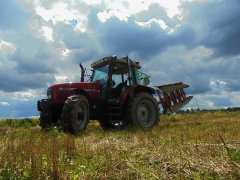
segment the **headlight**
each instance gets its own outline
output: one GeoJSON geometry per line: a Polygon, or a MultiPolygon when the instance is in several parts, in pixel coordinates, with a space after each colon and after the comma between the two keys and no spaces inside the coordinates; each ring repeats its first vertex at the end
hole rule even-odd
{"type": "Polygon", "coordinates": [[[48,99],[51,99],[52,91],[52,87],[49,87],[47,90],[47,95],[48,99]]]}

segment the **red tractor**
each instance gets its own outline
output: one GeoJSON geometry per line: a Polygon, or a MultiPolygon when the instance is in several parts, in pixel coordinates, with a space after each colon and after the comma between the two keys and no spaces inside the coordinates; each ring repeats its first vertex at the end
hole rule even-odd
{"type": "Polygon", "coordinates": [[[85,69],[80,65],[82,71],[81,76],[81,82],[57,84],[48,88],[47,93],[47,99],[43,99],[37,102],[37,107],[40,112],[40,125],[44,130],[55,126],[60,127],[65,131],[77,135],[81,133],[87,126],[89,119],[97,119],[103,129],[110,129],[132,127],[137,127],[145,129],[153,127],[159,120],[159,104],[162,105],[164,114],[170,114],[177,111],[191,100],[192,96],[186,97],[184,90],[182,89],[189,86],[181,82],[167,85],[153,87],[146,86],[150,83],[148,75],[139,71],[141,67],[139,63],[131,60],[127,57],[120,58],[120,59],[115,56],[110,56],[101,59],[91,64],[92,70],[92,74],[88,82],[84,82],[85,69]]]}

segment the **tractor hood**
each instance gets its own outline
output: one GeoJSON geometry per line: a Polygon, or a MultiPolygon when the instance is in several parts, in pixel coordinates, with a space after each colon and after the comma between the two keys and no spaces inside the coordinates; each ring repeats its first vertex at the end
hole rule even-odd
{"type": "Polygon", "coordinates": [[[100,83],[90,82],[76,82],[72,83],[66,83],[56,84],[52,86],[51,87],[55,89],[55,88],[61,90],[61,91],[68,90],[84,89],[86,90],[86,91],[95,89],[99,89],[101,85],[100,83]]]}
{"type": "Polygon", "coordinates": [[[75,94],[83,94],[89,97],[89,98],[98,99],[100,98],[100,89],[101,85],[100,83],[90,82],[75,82],[73,83],[68,83],[56,84],[48,88],[47,94],[48,98],[52,100],[53,103],[64,103],[67,98],[68,97],[75,94]]]}

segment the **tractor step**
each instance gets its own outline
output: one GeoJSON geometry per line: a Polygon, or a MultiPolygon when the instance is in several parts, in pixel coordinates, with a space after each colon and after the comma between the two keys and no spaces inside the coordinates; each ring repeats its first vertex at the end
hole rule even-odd
{"type": "Polygon", "coordinates": [[[122,116],[122,109],[119,102],[118,103],[117,99],[110,99],[108,102],[107,106],[109,107],[107,107],[108,111],[108,116],[109,118],[112,122],[121,120],[122,116]]]}
{"type": "Polygon", "coordinates": [[[111,116],[117,116],[121,117],[121,113],[122,115],[121,110],[122,109],[114,109],[110,108],[108,110],[110,111],[107,113],[111,116]]]}
{"type": "Polygon", "coordinates": [[[107,105],[110,106],[120,106],[120,99],[118,98],[111,98],[113,99],[109,99],[107,102],[107,105]]]}

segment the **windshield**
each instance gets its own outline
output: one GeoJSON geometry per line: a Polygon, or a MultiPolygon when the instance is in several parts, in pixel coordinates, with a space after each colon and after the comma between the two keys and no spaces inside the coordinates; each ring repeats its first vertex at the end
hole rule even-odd
{"type": "Polygon", "coordinates": [[[108,71],[109,65],[108,65],[94,69],[93,73],[92,82],[97,82],[103,84],[105,84],[107,81],[108,75],[108,71]]]}
{"type": "Polygon", "coordinates": [[[149,81],[150,76],[140,71],[138,71],[135,67],[136,76],[136,80],[138,84],[143,85],[147,85],[148,84],[147,81],[149,81]]]}

